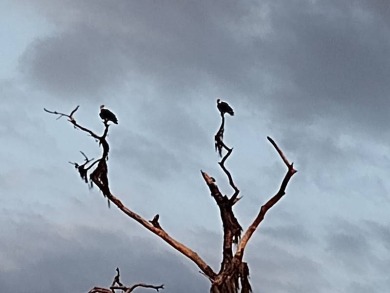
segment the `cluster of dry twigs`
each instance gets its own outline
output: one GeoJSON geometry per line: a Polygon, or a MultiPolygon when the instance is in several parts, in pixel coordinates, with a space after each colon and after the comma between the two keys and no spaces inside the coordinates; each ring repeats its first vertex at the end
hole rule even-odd
{"type": "Polygon", "coordinates": [[[95,287],[91,289],[88,293],[115,293],[116,290],[120,290],[120,292],[125,293],[129,293],[133,292],[136,288],[146,288],[155,289],[158,293],[160,289],[164,289],[164,284],[160,285],[152,285],[141,283],[134,284],[130,286],[124,286],[120,280],[120,271],[118,267],[117,270],[116,268],[117,273],[110,287],[109,288],[95,287]]]}

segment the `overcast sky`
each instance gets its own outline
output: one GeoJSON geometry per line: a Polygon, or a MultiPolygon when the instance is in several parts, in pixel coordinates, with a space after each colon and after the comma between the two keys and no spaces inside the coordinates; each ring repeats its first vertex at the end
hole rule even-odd
{"type": "Polygon", "coordinates": [[[109,175],[112,192],[132,209],[148,219],[160,213],[160,223],[173,237],[194,249],[218,272],[221,259],[222,234],[218,210],[200,174],[201,169],[213,176],[224,193],[233,194],[217,164],[219,158],[214,151],[213,138],[220,121],[215,99],[220,98],[229,102],[237,115],[226,119],[225,141],[235,149],[227,164],[243,197],[234,210],[244,230],[251,223],[263,203],[276,192],[287,169],[266,139],[267,134],[275,139],[298,170],[288,187],[286,196],[271,210],[247,247],[245,260],[249,263],[253,292],[381,293],[390,291],[390,186],[389,182],[390,100],[390,5],[387,0],[313,0],[119,1],[1,0],[0,5],[0,95],[2,103],[0,110],[1,159],[0,180],[0,291],[21,293],[86,292],[94,286],[109,286],[117,266],[121,268],[123,283],[145,282],[165,285],[165,293],[202,293],[208,291],[209,283],[196,266],[114,207],[110,209],[100,193],[83,183],[69,161],[82,161],[81,150],[95,159],[101,153],[98,144],[84,133],[76,130],[64,119],[59,120],[43,111],[43,107],[68,113],[78,104],[77,121],[99,133],[104,129],[97,113],[103,103],[117,115],[120,124],[110,127],[109,175]]]}

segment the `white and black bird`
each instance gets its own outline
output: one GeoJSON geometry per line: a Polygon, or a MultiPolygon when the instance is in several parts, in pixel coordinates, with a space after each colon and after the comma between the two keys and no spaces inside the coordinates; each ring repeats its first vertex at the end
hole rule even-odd
{"type": "Polygon", "coordinates": [[[118,120],[114,113],[113,114],[110,110],[106,109],[104,105],[101,105],[100,108],[100,114],[99,114],[101,118],[102,119],[106,122],[111,121],[116,124],[118,124],[118,120]]]}
{"type": "Polygon", "coordinates": [[[226,113],[231,114],[229,115],[234,116],[234,112],[232,108],[230,107],[228,103],[224,102],[219,99],[217,99],[217,107],[221,114],[222,115],[224,115],[226,113]]]}

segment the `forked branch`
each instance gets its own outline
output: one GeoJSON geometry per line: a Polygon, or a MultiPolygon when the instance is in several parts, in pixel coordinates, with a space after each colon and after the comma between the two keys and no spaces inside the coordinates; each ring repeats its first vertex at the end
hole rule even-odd
{"type": "MultiPolygon", "coordinates": [[[[79,108],[79,106],[78,106],[69,114],[67,114],[55,111],[51,111],[45,108],[44,109],[46,112],[51,114],[58,115],[58,116],[57,120],[63,117],[67,117],[69,122],[71,122],[74,126],[76,128],[88,133],[93,137],[98,140],[100,140],[102,137],[99,136],[90,130],[78,124],[73,116],[75,113],[79,108]]],[[[108,125],[106,125],[107,131],[108,129],[108,125]]]]}
{"type": "Polygon", "coordinates": [[[290,164],[282,151],[275,142],[272,138],[268,137],[267,138],[274,147],[287,167],[287,172],[285,176],[277,193],[264,204],[261,208],[257,216],[253,222],[248,228],[244,234],[237,248],[236,252],[235,257],[242,259],[244,252],[246,246],[250,238],[264,218],[264,217],[268,210],[274,206],[283,196],[285,194],[288,183],[293,175],[298,171],[293,168],[293,163],[290,164]]]}

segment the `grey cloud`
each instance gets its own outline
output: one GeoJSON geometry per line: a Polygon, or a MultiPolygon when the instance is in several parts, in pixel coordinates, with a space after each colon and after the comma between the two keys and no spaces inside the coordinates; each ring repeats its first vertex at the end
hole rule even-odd
{"type": "Polygon", "coordinates": [[[374,248],[375,239],[369,237],[370,234],[365,226],[358,223],[351,223],[345,220],[338,219],[334,219],[332,224],[329,228],[327,240],[327,245],[326,249],[329,257],[335,262],[343,265],[346,270],[353,274],[364,275],[373,270],[375,271],[381,267],[381,262],[376,253],[375,246],[374,248]]]}
{"type": "Polygon", "coordinates": [[[376,242],[379,241],[389,252],[390,250],[390,226],[389,224],[385,224],[372,221],[367,221],[366,223],[367,229],[370,233],[369,232],[369,236],[373,237],[376,241],[376,242]]]}
{"type": "Polygon", "coordinates": [[[332,255],[343,263],[347,265],[353,270],[360,272],[362,265],[367,264],[367,259],[363,263],[361,259],[365,259],[370,248],[369,244],[364,236],[352,233],[343,232],[339,232],[332,235],[329,240],[329,244],[328,248],[332,255]]]}
{"type": "Polygon", "coordinates": [[[252,282],[257,285],[254,287],[265,292],[308,292],[312,291],[319,292],[329,292],[329,284],[325,275],[319,262],[312,258],[311,252],[307,250],[305,254],[296,254],[285,248],[284,244],[277,241],[267,242],[269,241],[261,241],[250,245],[257,247],[253,253],[253,248],[249,248],[248,256],[252,282]]]}
{"type": "Polygon", "coordinates": [[[26,55],[32,57],[23,62],[30,72],[28,76],[46,88],[56,93],[68,92],[90,94],[127,83],[133,86],[140,83],[156,89],[160,96],[181,100],[195,91],[209,94],[216,89],[223,94],[235,94],[252,108],[263,113],[270,110],[284,116],[283,122],[289,121],[307,123],[321,117],[339,122],[341,127],[353,123],[360,126],[354,130],[361,131],[376,130],[378,125],[387,125],[388,100],[390,67],[386,57],[390,50],[387,31],[375,17],[378,12],[377,5],[370,5],[365,13],[373,17],[367,21],[359,4],[343,1],[322,3],[302,0],[298,1],[246,2],[238,4],[233,1],[215,2],[200,1],[183,3],[174,1],[162,4],[155,2],[111,2],[98,1],[81,4],[77,2],[65,5],[61,2],[35,1],[52,21],[60,22],[61,34],[35,42],[26,55]],[[63,10],[65,16],[57,17],[58,10],[63,10]]]}
{"type": "Polygon", "coordinates": [[[347,288],[347,292],[356,293],[365,293],[369,292],[371,293],[382,292],[384,291],[380,291],[378,284],[367,284],[360,282],[354,282],[347,288]]]}
{"type": "MultiPolygon", "coordinates": [[[[247,261],[250,271],[250,280],[254,291],[282,293],[280,292],[307,292],[311,291],[322,292],[329,292],[330,287],[325,272],[319,259],[315,259],[315,255],[310,248],[303,251],[302,247],[307,247],[308,242],[296,241],[297,235],[282,235],[276,236],[277,232],[271,238],[268,228],[262,227],[255,235],[259,234],[256,238],[252,238],[246,249],[244,261],[247,261]],[[261,236],[264,232],[265,236],[261,236]]],[[[219,267],[221,258],[220,251],[222,244],[222,234],[203,229],[192,229],[190,238],[193,245],[195,245],[196,251],[205,256],[207,261],[212,264],[215,269],[219,267]]],[[[280,229],[279,234],[287,233],[284,229],[280,229]]]]}
{"type": "Polygon", "coordinates": [[[291,1],[287,3],[282,1],[278,1],[271,5],[270,20],[275,33],[270,38],[260,42],[258,47],[263,49],[264,54],[268,57],[271,64],[276,64],[280,68],[276,73],[278,77],[282,76],[281,89],[274,92],[271,96],[278,101],[275,105],[277,110],[294,121],[304,121],[309,122],[318,117],[324,117],[346,123],[355,123],[361,127],[374,127],[387,124],[388,100],[386,95],[389,91],[388,79],[390,67],[386,57],[390,49],[387,32],[380,29],[381,25],[374,21],[366,22],[355,13],[354,3],[339,1],[343,4],[328,3],[314,4],[308,1],[291,1]]]}
{"type": "Polygon", "coordinates": [[[250,109],[270,109],[284,116],[283,121],[275,124],[285,125],[286,121],[299,122],[313,121],[319,117],[334,120],[342,131],[349,131],[345,125],[353,123],[360,126],[354,130],[365,132],[375,124],[386,125],[388,105],[385,93],[389,91],[387,79],[389,67],[384,58],[389,47],[383,40],[387,34],[379,33],[379,39],[373,37],[377,22],[366,23],[353,11],[357,8],[347,4],[310,4],[306,1],[295,1],[287,3],[275,2],[262,5],[247,3],[238,7],[231,3],[221,6],[217,3],[165,5],[129,2],[113,5],[102,2],[96,2],[90,6],[76,4],[64,7],[55,1],[52,7],[65,9],[65,14],[77,11],[64,26],[65,33],[37,42],[26,56],[32,56],[26,63],[34,79],[55,92],[83,93],[88,96],[104,92],[114,85],[144,83],[157,90],[160,97],[174,98],[183,103],[185,96],[194,100],[190,93],[204,87],[199,86],[226,88],[221,93],[240,92],[241,97],[249,97],[240,103],[250,102],[250,109]],[[254,21],[253,12],[267,11],[266,16],[270,30],[269,34],[253,33],[244,33],[247,26],[257,27],[262,20],[254,21]],[[268,90],[264,78],[277,83],[274,89],[268,90]],[[54,58],[63,54],[65,58],[54,58]]]}
{"type": "Polygon", "coordinates": [[[372,18],[380,19],[384,25],[385,27],[389,28],[390,26],[389,16],[390,14],[389,8],[386,1],[380,0],[362,0],[358,2],[362,10],[366,11],[367,15],[368,21],[372,21],[374,19],[372,18]]]}
{"type": "MultiPolygon", "coordinates": [[[[205,132],[205,130],[201,127],[204,126],[203,121],[199,119],[198,106],[193,105],[192,101],[185,100],[181,102],[167,103],[163,102],[159,103],[155,101],[143,102],[139,108],[140,113],[144,113],[137,118],[139,119],[138,123],[142,126],[143,133],[159,140],[165,145],[175,149],[176,152],[179,151],[187,152],[191,150],[198,149],[206,144],[204,142],[210,138],[206,136],[211,135],[211,134],[205,132]]],[[[201,101],[202,105],[207,106],[204,110],[205,114],[211,112],[210,108],[214,110],[213,104],[201,101]]],[[[218,117],[216,113],[215,113],[214,117],[218,117]]]]}
{"type": "Polygon", "coordinates": [[[342,229],[348,230],[350,235],[352,234],[356,235],[350,238],[357,242],[351,245],[353,251],[355,246],[367,246],[360,243],[362,241],[357,239],[359,234],[364,236],[366,240],[363,242],[369,243],[369,247],[359,252],[361,253],[352,256],[353,252],[351,252],[351,259],[354,258],[359,262],[360,262],[361,270],[367,272],[361,279],[352,281],[346,288],[345,292],[386,292],[390,285],[389,279],[386,274],[382,275],[383,272],[386,272],[390,264],[390,258],[388,257],[388,253],[381,253],[384,251],[388,252],[390,247],[389,246],[390,237],[388,224],[379,222],[379,216],[377,221],[361,221],[357,224],[346,224],[345,222],[341,222],[342,229]],[[368,264],[366,261],[367,257],[369,259],[368,264]]]}
{"type": "Polygon", "coordinates": [[[313,238],[306,229],[306,228],[301,225],[293,225],[289,224],[291,225],[283,226],[269,227],[263,228],[261,232],[273,239],[278,239],[281,243],[289,244],[293,243],[299,245],[308,244],[313,242],[314,240],[313,238]]]}
{"type": "Polygon", "coordinates": [[[196,269],[190,270],[189,266],[180,261],[180,257],[167,251],[163,253],[145,239],[134,236],[130,237],[108,231],[103,231],[81,226],[66,227],[50,223],[43,218],[30,215],[30,222],[9,223],[6,229],[8,233],[7,239],[0,237],[0,246],[5,258],[1,263],[13,263],[9,266],[0,268],[0,291],[5,292],[72,292],[86,292],[94,286],[109,286],[118,265],[122,271],[122,281],[127,284],[139,282],[145,282],[155,284],[164,283],[168,292],[203,292],[207,290],[208,282],[201,276],[196,274],[196,269]]]}
{"type": "Polygon", "coordinates": [[[146,174],[153,178],[161,180],[173,172],[181,172],[182,164],[174,151],[171,150],[159,141],[151,140],[144,136],[131,133],[129,133],[127,137],[121,140],[121,142],[115,146],[116,150],[112,153],[122,162],[128,162],[124,165],[128,166],[142,177],[146,174]]]}
{"type": "Polygon", "coordinates": [[[209,154],[213,155],[213,145],[206,142],[212,142],[212,132],[214,128],[208,133],[202,128],[206,125],[200,122],[196,112],[190,107],[179,104],[165,103],[158,104],[150,102],[136,102],[131,105],[136,114],[131,114],[122,118],[118,115],[120,122],[117,132],[111,133],[109,138],[112,143],[112,156],[113,160],[125,161],[127,166],[129,166],[139,174],[146,174],[152,178],[160,180],[172,175],[178,175],[182,172],[184,167],[190,164],[199,165],[205,149],[208,148],[209,154]]]}
{"type": "Polygon", "coordinates": [[[181,96],[186,89],[196,90],[199,83],[207,84],[209,79],[219,79],[236,84],[247,81],[243,62],[249,67],[251,63],[245,46],[231,35],[231,26],[242,19],[249,11],[248,5],[237,5],[234,1],[226,2],[173,2],[163,5],[157,2],[131,2],[125,1],[113,3],[103,2],[90,2],[86,5],[75,2],[64,7],[60,1],[51,3],[37,1],[53,22],[58,21],[56,11],[60,10],[72,20],[65,24],[60,21],[62,32],[57,35],[34,42],[22,61],[27,69],[27,76],[53,93],[93,93],[103,88],[120,79],[119,84],[127,82],[134,76],[143,77],[143,81],[159,88],[171,95],[181,96]]]}
{"type": "Polygon", "coordinates": [[[67,32],[44,39],[38,40],[34,42],[21,60],[21,69],[36,82],[45,88],[52,94],[59,94],[70,98],[84,95],[93,96],[103,92],[101,91],[109,85],[114,87],[117,80],[125,78],[123,66],[120,53],[116,52],[115,46],[109,38],[95,30],[83,25],[71,32],[67,32]]]}

